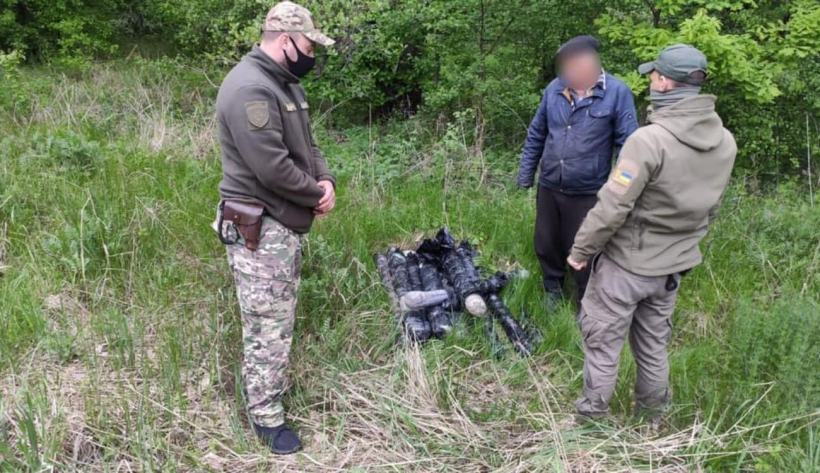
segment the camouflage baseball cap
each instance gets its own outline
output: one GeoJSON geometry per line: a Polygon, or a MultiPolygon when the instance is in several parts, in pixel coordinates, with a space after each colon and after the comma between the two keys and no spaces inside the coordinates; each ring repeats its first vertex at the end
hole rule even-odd
{"type": "Polygon", "coordinates": [[[280,32],[288,32],[301,33],[315,43],[325,46],[333,45],[335,41],[324,34],[316,28],[311,13],[305,8],[292,2],[286,1],[277,4],[271,8],[266,17],[265,23],[263,31],[280,32]]]}
{"type": "Polygon", "coordinates": [[[703,79],[696,77],[696,72],[702,72],[704,76],[708,73],[707,60],[704,54],[697,49],[691,46],[683,44],[675,44],[664,49],[655,61],[645,63],[639,66],[638,70],[640,74],[648,74],[655,70],[664,76],[676,81],[692,85],[699,86],[703,84],[703,79]]]}

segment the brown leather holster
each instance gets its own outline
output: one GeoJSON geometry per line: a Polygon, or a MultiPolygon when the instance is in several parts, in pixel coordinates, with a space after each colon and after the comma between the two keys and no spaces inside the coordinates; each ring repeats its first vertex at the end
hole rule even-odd
{"type": "Polygon", "coordinates": [[[224,201],[223,206],[223,218],[232,223],[245,242],[245,247],[252,251],[258,251],[264,214],[264,206],[235,201],[224,201]]]}

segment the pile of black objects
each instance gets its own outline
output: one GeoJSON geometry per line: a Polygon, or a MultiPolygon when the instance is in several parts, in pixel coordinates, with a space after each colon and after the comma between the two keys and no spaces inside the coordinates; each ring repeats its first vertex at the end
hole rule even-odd
{"type": "Polygon", "coordinates": [[[505,305],[499,294],[509,282],[510,276],[502,271],[482,279],[480,269],[474,264],[476,253],[467,241],[457,242],[446,228],[438,232],[435,238],[424,240],[416,251],[405,251],[392,247],[385,253],[376,253],[374,258],[383,283],[390,297],[394,312],[401,327],[404,340],[416,343],[443,337],[452,331],[463,311],[484,319],[488,334],[495,345],[499,340],[494,331],[493,317],[498,321],[517,352],[525,357],[534,351],[532,339],[540,336],[529,327],[526,331],[505,305]]]}

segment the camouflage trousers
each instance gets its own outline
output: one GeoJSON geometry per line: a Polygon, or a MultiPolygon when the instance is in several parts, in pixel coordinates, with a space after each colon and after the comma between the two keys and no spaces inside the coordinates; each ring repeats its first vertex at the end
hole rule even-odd
{"type": "Polygon", "coordinates": [[[259,248],[255,253],[245,248],[243,242],[227,246],[228,260],[234,276],[241,312],[244,349],[244,358],[242,372],[251,420],[258,425],[266,427],[275,427],[284,423],[284,411],[280,400],[288,385],[286,375],[293,333],[297,295],[300,279],[301,251],[301,237],[270,217],[265,217],[261,232],[259,248]]]}

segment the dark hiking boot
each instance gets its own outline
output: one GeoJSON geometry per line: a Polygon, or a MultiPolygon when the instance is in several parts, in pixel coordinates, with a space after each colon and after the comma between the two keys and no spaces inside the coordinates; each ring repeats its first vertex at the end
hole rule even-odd
{"type": "Polygon", "coordinates": [[[649,417],[647,424],[649,431],[652,435],[659,435],[663,433],[667,428],[665,417],[661,414],[657,414],[649,417]]]}
{"type": "Polygon", "coordinates": [[[643,406],[640,402],[636,403],[635,412],[635,416],[639,421],[643,423],[648,431],[649,435],[656,436],[661,434],[668,430],[669,426],[666,420],[669,408],[668,405],[668,396],[667,401],[659,407],[652,408],[643,406]]]}
{"type": "Polygon", "coordinates": [[[253,424],[254,431],[263,443],[270,448],[271,452],[278,455],[285,455],[292,454],[300,450],[302,446],[300,441],[296,434],[285,424],[275,427],[264,427],[253,424]]]}
{"type": "Polygon", "coordinates": [[[562,281],[554,279],[543,279],[543,285],[547,298],[547,309],[551,311],[555,311],[564,298],[562,281]]]}

